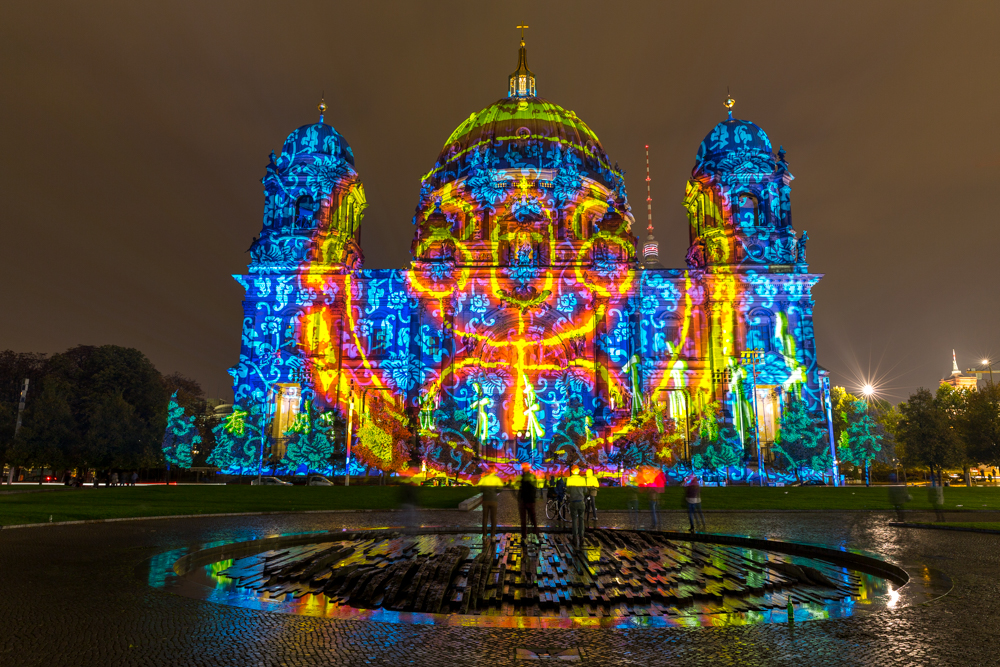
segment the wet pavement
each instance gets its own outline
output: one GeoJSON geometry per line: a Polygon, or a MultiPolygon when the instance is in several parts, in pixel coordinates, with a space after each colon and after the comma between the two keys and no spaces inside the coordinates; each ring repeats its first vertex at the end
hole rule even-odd
{"type": "MultiPolygon", "coordinates": [[[[399,523],[398,513],[345,513],[224,517],[108,523],[0,531],[0,628],[0,665],[499,665],[524,665],[569,660],[592,665],[1000,665],[995,639],[1000,628],[1000,535],[891,528],[889,513],[844,512],[736,513],[708,513],[708,531],[865,550],[905,565],[914,573],[925,567],[942,570],[955,583],[952,592],[936,602],[856,617],[803,623],[702,628],[624,629],[518,629],[396,624],[290,615],[222,605],[165,593],[148,585],[148,561],[169,551],[296,532],[390,527],[399,523]]],[[[477,526],[479,512],[425,512],[424,524],[477,526]]],[[[661,514],[661,529],[686,529],[685,514],[661,514]]],[[[601,513],[601,525],[629,527],[626,513],[601,513]]],[[[501,504],[501,524],[516,522],[516,508],[504,499],[501,504]]]]}

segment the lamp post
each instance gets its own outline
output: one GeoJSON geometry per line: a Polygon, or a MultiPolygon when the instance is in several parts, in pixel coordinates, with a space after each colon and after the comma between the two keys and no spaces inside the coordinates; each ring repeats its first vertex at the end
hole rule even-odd
{"type": "Polygon", "coordinates": [[[988,368],[989,372],[990,381],[990,385],[993,386],[992,365],[991,360],[987,358],[982,360],[981,365],[988,368]]]}
{"type": "Polygon", "coordinates": [[[257,482],[258,486],[262,486],[262,471],[264,454],[266,439],[266,419],[267,415],[270,411],[269,406],[273,404],[273,383],[269,383],[266,395],[265,401],[260,404],[261,410],[259,425],[260,447],[260,452],[258,466],[258,478],[257,482]]]}
{"type": "Polygon", "coordinates": [[[354,394],[353,380],[350,387],[348,419],[347,424],[346,451],[345,462],[345,486],[350,486],[350,464],[353,428],[354,394]]]}
{"type": "Polygon", "coordinates": [[[832,401],[829,375],[822,376],[822,384],[824,399],[824,404],[827,420],[829,442],[832,464],[832,468],[833,486],[839,486],[839,462],[837,458],[836,443],[834,437],[834,433],[832,411],[832,401]]]}
{"type": "Polygon", "coordinates": [[[757,349],[741,351],[741,359],[744,365],[750,365],[753,380],[751,394],[754,422],[753,427],[754,439],[757,451],[759,486],[764,486],[763,474],[764,470],[763,455],[759,435],[759,425],[758,421],[756,388],[757,380],[757,372],[756,367],[762,356],[762,351],[757,349]]]}
{"type": "MultiPolygon", "coordinates": [[[[870,410],[871,402],[875,394],[875,388],[870,383],[864,385],[862,388],[862,392],[865,397],[866,409],[866,417],[870,417],[870,410]]],[[[869,459],[866,458],[864,464],[864,473],[866,486],[870,486],[870,464],[869,459]]]]}

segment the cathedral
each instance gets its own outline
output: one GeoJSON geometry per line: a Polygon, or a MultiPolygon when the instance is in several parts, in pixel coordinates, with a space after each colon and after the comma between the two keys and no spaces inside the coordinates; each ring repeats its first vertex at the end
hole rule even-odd
{"type": "Polygon", "coordinates": [[[783,149],[775,150],[763,128],[729,114],[701,142],[683,198],[691,239],[683,269],[661,267],[650,215],[645,239],[639,240],[624,178],[592,129],[576,114],[538,96],[522,38],[517,68],[508,78],[506,96],[460,122],[421,181],[413,224],[410,266],[400,270],[364,268],[363,221],[367,200],[352,148],[324,118],[293,131],[265,168],[263,226],[246,273],[234,276],[245,290],[241,359],[232,370],[236,406],[229,433],[257,420],[259,436],[214,457],[226,472],[257,471],[258,465],[287,474],[334,473],[334,456],[292,453],[287,438],[327,419],[346,440],[348,462],[395,471],[415,466],[471,476],[486,462],[502,470],[524,461],[560,470],[577,463],[608,472],[648,462],[664,469],[709,466],[708,453],[697,447],[722,426],[738,440],[738,451],[721,464],[736,478],[755,479],[777,465],[774,449],[785,407],[796,400],[825,424],[828,378],[815,359],[812,288],[821,276],[808,271],[806,234],[793,230],[790,197],[792,177],[783,149]]]}

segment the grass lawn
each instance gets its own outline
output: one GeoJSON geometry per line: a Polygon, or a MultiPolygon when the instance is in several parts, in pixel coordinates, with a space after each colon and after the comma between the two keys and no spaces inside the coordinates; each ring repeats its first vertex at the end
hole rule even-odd
{"type": "MultiPolygon", "coordinates": [[[[753,509],[782,510],[859,510],[870,509],[891,510],[887,487],[763,487],[732,486],[701,488],[702,508],[706,510],[730,510],[753,509]]],[[[1000,510],[1000,487],[944,488],[945,510],[959,509],[1000,510]]],[[[598,492],[598,510],[626,510],[629,489],[615,488],[603,488],[598,492]]],[[[660,497],[659,507],[666,509],[686,509],[683,499],[684,490],[680,487],[668,487],[660,497]]],[[[926,487],[908,487],[913,501],[906,504],[905,509],[931,510],[926,487]]],[[[647,508],[644,490],[639,489],[640,510],[647,508]]]]}
{"type": "MultiPolygon", "coordinates": [[[[53,522],[113,518],[235,512],[290,511],[342,509],[391,509],[398,506],[399,487],[359,486],[350,487],[268,486],[233,485],[227,486],[186,486],[109,487],[69,489],[40,493],[25,493],[0,496],[0,525],[48,522],[51,514],[53,522]]],[[[420,488],[418,492],[421,505],[428,508],[457,508],[460,501],[479,492],[473,487],[420,488]]]]}

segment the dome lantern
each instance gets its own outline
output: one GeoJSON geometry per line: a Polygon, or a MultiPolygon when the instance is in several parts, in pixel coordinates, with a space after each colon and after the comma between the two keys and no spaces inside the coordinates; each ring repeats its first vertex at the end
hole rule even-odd
{"type": "Polygon", "coordinates": [[[516,27],[521,29],[521,36],[518,67],[509,77],[508,97],[517,98],[536,97],[535,77],[527,66],[526,59],[526,51],[525,42],[523,38],[523,30],[530,26],[524,25],[520,25],[516,27]]]}

